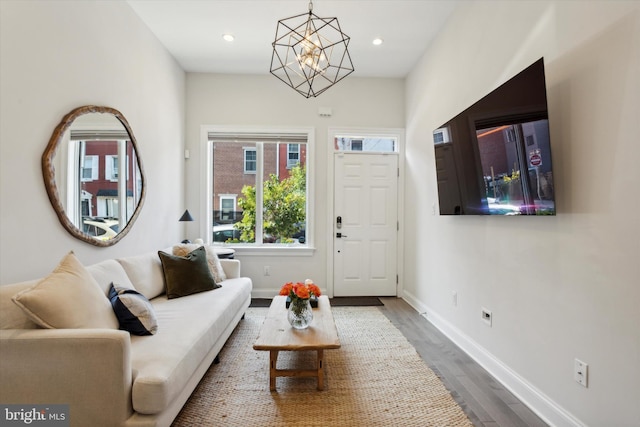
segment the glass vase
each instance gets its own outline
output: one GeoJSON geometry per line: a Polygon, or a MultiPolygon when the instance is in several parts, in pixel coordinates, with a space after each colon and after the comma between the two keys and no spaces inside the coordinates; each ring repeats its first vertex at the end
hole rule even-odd
{"type": "Polygon", "coordinates": [[[313,314],[309,299],[292,298],[288,311],[288,320],[292,327],[296,329],[306,329],[311,323],[313,319],[313,314]]]}

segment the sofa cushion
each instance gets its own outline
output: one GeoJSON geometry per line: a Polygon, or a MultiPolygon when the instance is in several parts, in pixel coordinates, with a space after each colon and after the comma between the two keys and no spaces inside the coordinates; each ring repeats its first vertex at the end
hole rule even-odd
{"type": "MultiPolygon", "coordinates": [[[[227,278],[224,270],[217,255],[213,246],[206,245],[205,248],[207,256],[207,263],[216,283],[220,283],[227,278]]],[[[193,244],[182,244],[176,245],[172,248],[173,255],[180,256],[184,256],[203,245],[193,244]]]]}
{"type": "Polygon", "coordinates": [[[39,327],[35,322],[33,322],[19,306],[13,302],[12,297],[24,290],[29,289],[36,285],[39,280],[28,281],[0,286],[0,329],[35,329],[39,327]]]}
{"type": "Polygon", "coordinates": [[[107,297],[109,294],[112,283],[116,283],[122,287],[133,289],[134,287],[122,265],[117,261],[113,259],[109,259],[87,267],[86,268],[94,278],[107,297]]]}
{"type": "Polygon", "coordinates": [[[109,292],[109,298],[119,323],[121,330],[125,330],[135,335],[152,335],[156,333],[157,329],[157,320],[152,306],[148,299],[134,289],[118,286],[112,283],[109,292]]]}
{"type": "Polygon", "coordinates": [[[121,264],[135,289],[145,296],[146,298],[150,300],[164,293],[165,289],[164,284],[163,272],[161,263],[156,252],[150,252],[146,254],[118,259],[117,261],[121,264]]]}
{"type": "Polygon", "coordinates": [[[212,290],[220,287],[215,281],[209,269],[207,262],[206,251],[204,247],[201,246],[184,256],[177,256],[166,253],[162,251],[158,252],[163,268],[167,296],[169,299],[182,297],[201,292],[212,290]]]}
{"type": "Polygon", "coordinates": [[[233,321],[246,309],[250,301],[252,284],[250,278],[239,278],[225,281],[222,287],[212,292],[205,292],[170,300],[164,295],[151,300],[158,320],[158,330],[155,335],[145,337],[131,336],[131,357],[132,369],[136,373],[133,384],[132,401],[135,411],[144,414],[155,414],[161,412],[181,393],[193,374],[195,367],[199,366],[217,344],[220,350],[222,343],[218,342],[225,331],[234,325],[233,321]]]}
{"type": "Polygon", "coordinates": [[[25,313],[29,318],[42,327],[63,329],[78,328],[103,328],[118,329],[118,323],[107,298],[93,277],[83,266],[71,251],[61,261],[54,271],[39,282],[33,287],[22,291],[15,295],[12,299],[25,313]]]}

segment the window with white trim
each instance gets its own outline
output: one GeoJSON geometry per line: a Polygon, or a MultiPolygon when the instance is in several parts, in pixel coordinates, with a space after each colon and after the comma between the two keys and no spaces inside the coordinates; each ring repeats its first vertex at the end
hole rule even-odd
{"type": "MultiPolygon", "coordinates": [[[[113,182],[117,182],[119,178],[119,174],[120,168],[118,155],[105,155],[105,179],[113,182]]],[[[126,175],[125,177],[128,181],[129,177],[129,168],[125,167],[129,164],[129,156],[127,156],[125,164],[123,166],[125,172],[126,170],[126,175]]]]}
{"type": "MultiPolygon", "coordinates": [[[[244,246],[254,246],[275,247],[285,245],[289,247],[308,247],[310,242],[308,224],[310,199],[308,178],[310,174],[307,166],[309,133],[276,133],[208,132],[207,136],[212,156],[211,191],[207,192],[212,210],[213,234],[224,232],[233,237],[223,242],[244,246]],[[292,158],[297,161],[290,168],[292,158]]],[[[221,239],[212,234],[213,244],[221,244],[221,239]]]]}
{"type": "Polygon", "coordinates": [[[236,219],[236,196],[220,195],[219,201],[220,205],[220,221],[231,221],[236,219]]]}
{"type": "Polygon", "coordinates": [[[81,181],[83,182],[94,181],[98,179],[99,169],[99,156],[95,155],[87,155],[83,157],[81,166],[81,181]]]}
{"type": "Polygon", "coordinates": [[[105,179],[111,181],[118,181],[118,155],[105,155],[105,179]]]}
{"type": "Polygon", "coordinates": [[[291,168],[295,166],[300,163],[300,144],[287,144],[287,168],[291,168]]]}
{"type": "Polygon", "coordinates": [[[257,156],[255,148],[244,148],[244,174],[255,174],[257,169],[257,160],[256,156],[257,156]]]}

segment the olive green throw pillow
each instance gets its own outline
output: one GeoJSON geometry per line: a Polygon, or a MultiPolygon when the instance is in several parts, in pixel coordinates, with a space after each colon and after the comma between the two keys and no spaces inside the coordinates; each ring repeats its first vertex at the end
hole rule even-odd
{"type": "Polygon", "coordinates": [[[176,256],[160,251],[158,253],[162,264],[166,288],[167,298],[172,299],[215,289],[220,287],[215,281],[209,269],[206,256],[206,251],[204,247],[199,247],[185,256],[176,256]]]}

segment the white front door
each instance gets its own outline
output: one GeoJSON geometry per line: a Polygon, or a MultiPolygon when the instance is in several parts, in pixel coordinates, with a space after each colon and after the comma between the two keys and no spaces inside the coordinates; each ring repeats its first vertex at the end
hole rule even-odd
{"type": "Polygon", "coordinates": [[[397,247],[398,225],[397,215],[398,153],[366,153],[343,152],[334,154],[334,228],[333,232],[334,264],[334,296],[395,296],[397,292],[397,247]]]}

